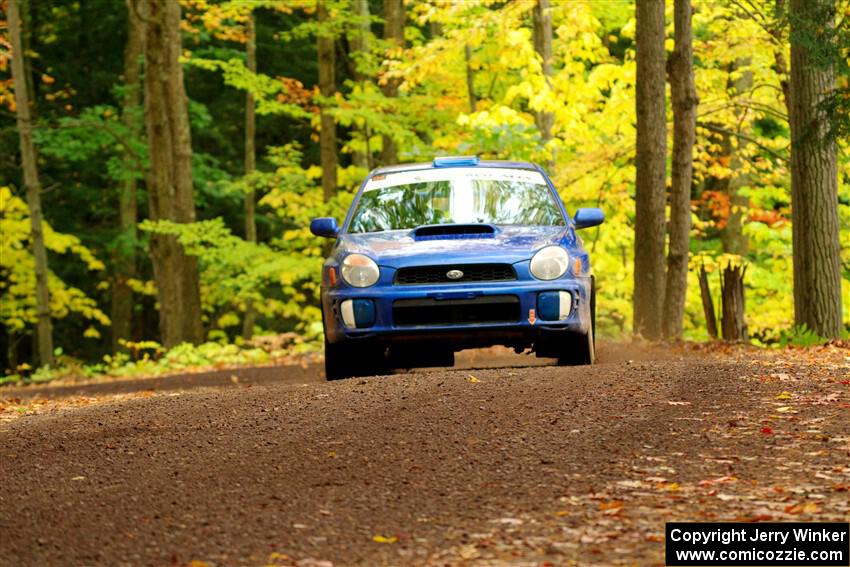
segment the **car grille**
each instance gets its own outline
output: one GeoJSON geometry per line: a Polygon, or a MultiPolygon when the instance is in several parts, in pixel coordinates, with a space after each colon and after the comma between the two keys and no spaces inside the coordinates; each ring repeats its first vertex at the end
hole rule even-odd
{"type": "Polygon", "coordinates": [[[430,298],[396,300],[393,304],[393,321],[396,326],[427,326],[458,325],[484,323],[506,323],[520,321],[520,306],[518,298],[513,295],[480,296],[472,299],[451,299],[441,300],[430,298]]]}
{"type": "Polygon", "coordinates": [[[470,265],[456,265],[422,266],[402,268],[397,271],[395,282],[398,285],[448,284],[453,283],[488,282],[509,281],[516,280],[516,274],[513,266],[506,264],[472,264],[470,265]],[[456,279],[451,279],[446,274],[454,269],[463,272],[463,277],[456,279]]]}

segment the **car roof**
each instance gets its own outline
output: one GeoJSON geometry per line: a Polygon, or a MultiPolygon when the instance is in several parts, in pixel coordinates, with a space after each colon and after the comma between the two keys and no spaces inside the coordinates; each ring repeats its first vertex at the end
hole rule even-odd
{"type": "MultiPolygon", "coordinates": [[[[528,162],[501,160],[481,160],[476,164],[465,164],[450,167],[485,167],[525,169],[541,171],[538,165],[528,162]]],[[[375,169],[370,173],[370,177],[375,175],[408,171],[432,169],[440,169],[431,162],[420,162],[379,167],[375,169]]]]}

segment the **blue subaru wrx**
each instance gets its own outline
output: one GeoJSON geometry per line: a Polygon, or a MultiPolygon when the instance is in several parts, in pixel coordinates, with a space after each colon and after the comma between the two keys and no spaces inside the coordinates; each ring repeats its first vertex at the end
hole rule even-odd
{"type": "Polygon", "coordinates": [[[313,219],[311,233],[336,240],[323,267],[321,297],[325,339],[325,367],[328,380],[380,373],[386,369],[453,365],[455,351],[502,344],[519,352],[530,347],[540,356],[557,358],[560,364],[593,364],[594,358],[595,290],[589,256],[575,230],[601,224],[605,215],[596,208],[578,209],[571,219],[543,168],[527,162],[482,161],[475,157],[445,157],[426,164],[409,164],[375,169],[362,184],[341,228],[333,218],[313,219]]]}

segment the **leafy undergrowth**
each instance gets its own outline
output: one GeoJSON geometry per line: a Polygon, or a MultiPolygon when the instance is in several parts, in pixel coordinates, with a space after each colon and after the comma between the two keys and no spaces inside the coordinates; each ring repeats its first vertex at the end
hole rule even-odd
{"type": "Polygon", "coordinates": [[[293,332],[279,335],[259,337],[243,344],[209,342],[198,345],[184,343],[166,351],[155,341],[134,342],[124,341],[125,352],[105,356],[100,363],[86,365],[72,358],[61,356],[60,350],[56,368],[42,367],[34,371],[27,365],[18,366],[17,372],[0,378],[0,385],[22,385],[50,383],[55,384],[78,383],[91,380],[106,380],[116,378],[138,378],[162,376],[167,374],[203,372],[217,369],[274,364],[291,364],[300,359],[303,355],[316,352],[318,347],[315,343],[305,341],[293,332]]]}

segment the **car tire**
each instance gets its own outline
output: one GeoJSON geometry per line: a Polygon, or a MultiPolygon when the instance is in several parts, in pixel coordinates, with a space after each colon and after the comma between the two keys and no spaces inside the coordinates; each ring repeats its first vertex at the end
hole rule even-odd
{"type": "Polygon", "coordinates": [[[593,338],[594,350],[595,348],[596,322],[596,295],[595,280],[595,276],[591,276],[591,300],[590,304],[591,312],[591,327],[593,334],[593,338]]]}
{"type": "Polygon", "coordinates": [[[591,278],[590,306],[590,324],[587,333],[571,333],[563,342],[558,355],[558,364],[564,366],[591,365],[595,363],[595,340],[596,318],[596,299],[595,278],[591,278]]]}
{"type": "Polygon", "coordinates": [[[571,333],[561,348],[558,358],[558,364],[562,366],[593,365],[595,358],[595,349],[593,328],[591,324],[587,333],[571,333]]]}
{"type": "Polygon", "coordinates": [[[324,356],[325,374],[327,381],[332,381],[362,376],[368,376],[382,374],[386,369],[384,364],[383,349],[366,345],[356,344],[352,345],[346,343],[330,344],[325,337],[325,347],[324,356]]]}

